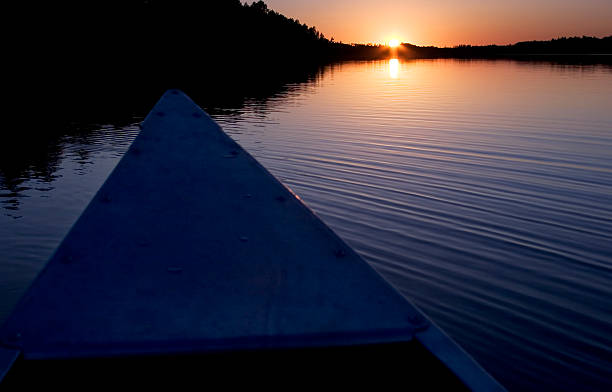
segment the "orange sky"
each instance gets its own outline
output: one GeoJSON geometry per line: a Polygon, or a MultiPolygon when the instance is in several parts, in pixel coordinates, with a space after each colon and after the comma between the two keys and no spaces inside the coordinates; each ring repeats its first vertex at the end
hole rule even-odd
{"type": "Polygon", "coordinates": [[[313,25],[327,37],[348,43],[385,43],[392,38],[419,45],[453,46],[460,44],[504,44],[527,40],[545,40],[562,36],[603,36],[612,35],[612,0],[430,0],[264,0],[270,8],[309,25],[313,25]]]}

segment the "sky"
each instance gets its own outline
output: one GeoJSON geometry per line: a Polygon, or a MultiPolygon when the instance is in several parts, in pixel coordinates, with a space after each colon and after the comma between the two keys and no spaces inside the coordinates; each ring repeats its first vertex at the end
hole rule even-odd
{"type": "Polygon", "coordinates": [[[485,44],[506,44],[529,40],[547,40],[563,36],[580,36],[584,35],[601,37],[612,35],[612,0],[369,0],[263,0],[271,9],[315,27],[329,38],[348,43],[387,43],[391,38],[418,45],[452,46],[462,44],[480,45],[485,44]]]}

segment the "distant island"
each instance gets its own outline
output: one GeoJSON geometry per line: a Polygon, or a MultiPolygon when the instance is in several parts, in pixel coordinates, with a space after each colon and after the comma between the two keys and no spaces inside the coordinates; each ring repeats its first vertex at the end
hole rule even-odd
{"type": "Polygon", "coordinates": [[[419,47],[412,45],[406,44],[405,47],[423,56],[435,55],[461,57],[495,57],[518,56],[541,55],[590,55],[601,54],[612,55],[612,35],[607,37],[599,38],[586,36],[578,37],[564,37],[553,39],[546,41],[528,41],[520,42],[510,45],[493,45],[481,46],[461,45],[451,48],[419,47]]]}
{"type": "Polygon", "coordinates": [[[581,37],[564,37],[543,41],[528,41],[507,45],[489,45],[483,46],[461,45],[453,47],[418,46],[403,42],[397,50],[379,45],[339,45],[337,49],[344,55],[357,58],[387,58],[391,56],[410,59],[425,58],[473,58],[490,59],[501,58],[528,59],[554,59],[561,60],[565,57],[578,58],[589,61],[612,63],[612,35],[601,38],[585,36],[581,37]],[[597,56],[596,60],[588,57],[597,56]]]}

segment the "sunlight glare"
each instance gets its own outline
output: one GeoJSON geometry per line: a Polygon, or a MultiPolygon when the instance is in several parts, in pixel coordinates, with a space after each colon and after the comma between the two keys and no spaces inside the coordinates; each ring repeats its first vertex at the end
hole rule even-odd
{"type": "Polygon", "coordinates": [[[389,60],[389,73],[391,78],[393,79],[397,79],[399,75],[399,60],[395,58],[389,60]]]}
{"type": "Polygon", "coordinates": [[[400,41],[397,39],[391,39],[389,42],[389,47],[394,48],[398,47],[400,45],[400,41]]]}

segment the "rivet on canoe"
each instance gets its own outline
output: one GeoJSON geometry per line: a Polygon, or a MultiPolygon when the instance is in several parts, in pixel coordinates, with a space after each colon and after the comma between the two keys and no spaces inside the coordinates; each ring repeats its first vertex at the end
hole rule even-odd
{"type": "Polygon", "coordinates": [[[245,236],[242,236],[239,238],[241,242],[246,242],[250,239],[249,238],[245,236]]]}
{"type": "Polygon", "coordinates": [[[342,258],[346,256],[346,251],[342,249],[338,249],[340,250],[336,250],[334,253],[337,258],[342,258]]]}
{"type": "Polygon", "coordinates": [[[104,203],[109,203],[111,201],[111,197],[109,195],[105,194],[106,195],[102,195],[101,200],[104,203]]]}
{"type": "Polygon", "coordinates": [[[228,158],[232,158],[236,157],[239,153],[239,152],[235,150],[231,150],[228,154],[223,157],[228,158]]]}
{"type": "Polygon", "coordinates": [[[284,196],[280,195],[282,196],[278,196],[274,199],[279,202],[285,202],[287,200],[284,196]]]}

